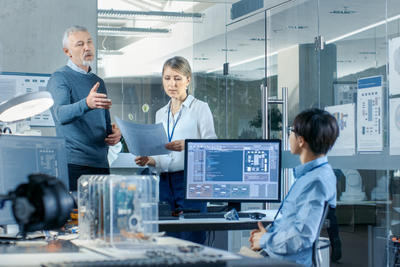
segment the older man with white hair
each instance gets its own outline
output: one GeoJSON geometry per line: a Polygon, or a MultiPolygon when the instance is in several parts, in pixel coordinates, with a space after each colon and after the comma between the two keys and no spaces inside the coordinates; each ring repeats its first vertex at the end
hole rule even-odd
{"type": "Polygon", "coordinates": [[[109,110],[111,106],[111,99],[107,98],[107,93],[104,82],[100,77],[91,72],[91,65],[95,56],[95,48],[91,36],[86,28],[81,26],[73,26],[66,30],[63,37],[63,51],[68,57],[68,63],[53,73],[48,83],[47,89],[51,92],[55,102],[52,111],[56,124],[57,135],[65,138],[67,151],[70,191],[77,191],[77,179],[84,174],[109,174],[109,165],[107,160],[108,146],[112,146],[118,143],[121,137],[120,131],[115,124],[111,125],[110,115],[109,110]]]}

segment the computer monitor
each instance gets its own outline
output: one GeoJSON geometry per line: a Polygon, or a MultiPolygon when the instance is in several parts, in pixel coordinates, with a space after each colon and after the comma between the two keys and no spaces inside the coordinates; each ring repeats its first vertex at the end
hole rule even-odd
{"type": "Polygon", "coordinates": [[[216,201],[241,202],[280,202],[281,174],[281,140],[220,140],[185,140],[185,189],[186,199],[191,200],[216,201]]]}
{"type": "MultiPolygon", "coordinates": [[[[6,194],[10,191],[14,191],[19,184],[28,182],[28,175],[34,173],[42,173],[57,177],[68,187],[68,174],[67,161],[65,149],[65,143],[64,139],[55,137],[26,136],[0,135],[0,194],[6,194]]],[[[13,216],[10,201],[8,201],[3,209],[0,209],[0,225],[16,224],[13,216]]]]}

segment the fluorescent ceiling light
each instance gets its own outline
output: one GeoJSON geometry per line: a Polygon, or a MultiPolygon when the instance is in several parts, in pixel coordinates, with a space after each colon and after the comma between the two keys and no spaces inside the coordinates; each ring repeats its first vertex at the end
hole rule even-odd
{"type": "Polygon", "coordinates": [[[170,29],[156,28],[148,28],[126,27],[98,27],[98,35],[103,36],[145,36],[149,34],[158,34],[162,35],[170,33],[170,29]]]}
{"type": "Polygon", "coordinates": [[[101,18],[128,18],[147,17],[151,17],[174,18],[183,18],[198,19],[202,19],[203,15],[200,13],[177,12],[161,11],[144,11],[122,10],[115,10],[111,9],[107,10],[103,9],[99,9],[98,12],[98,17],[101,18]]]}
{"type": "MultiPolygon", "coordinates": [[[[261,59],[265,57],[265,55],[260,55],[251,58],[240,61],[234,63],[230,63],[230,68],[233,67],[235,67],[239,65],[244,64],[255,61],[261,59]]],[[[298,45],[294,45],[283,49],[267,54],[267,57],[270,57],[276,55],[281,52],[285,50],[293,48],[297,46],[298,45]]],[[[219,67],[208,71],[206,71],[206,73],[210,73],[218,71],[222,71],[223,67],[219,67]]]]}
{"type": "Polygon", "coordinates": [[[54,103],[53,99],[50,93],[46,91],[39,91],[18,96],[0,104],[0,121],[7,122],[13,122],[18,121],[34,116],[43,112],[50,108],[54,103]]]}
{"type": "Polygon", "coordinates": [[[335,42],[346,38],[357,34],[368,30],[379,26],[392,21],[396,20],[400,18],[400,14],[389,18],[367,26],[360,28],[356,30],[340,36],[327,41],[326,40],[326,44],[334,43],[335,42]]]}
{"type": "MultiPolygon", "coordinates": [[[[358,29],[332,39],[325,42],[327,44],[333,43],[346,38],[357,34],[368,30],[385,24],[386,23],[399,19],[400,19],[400,14],[389,18],[372,24],[358,29]]],[[[258,56],[241,61],[234,63],[230,64],[231,67],[237,66],[241,64],[243,64],[254,61],[260,59],[264,57],[264,55],[259,55],[261,56],[258,56]]],[[[220,67],[219,67],[214,69],[213,69],[206,72],[207,73],[211,73],[213,72],[220,71],[224,68],[220,67]]],[[[269,57],[273,55],[275,55],[284,50],[289,48],[285,48],[272,53],[267,55],[269,57]]],[[[293,47],[288,47],[290,48],[294,47],[292,46],[293,47]]]]}

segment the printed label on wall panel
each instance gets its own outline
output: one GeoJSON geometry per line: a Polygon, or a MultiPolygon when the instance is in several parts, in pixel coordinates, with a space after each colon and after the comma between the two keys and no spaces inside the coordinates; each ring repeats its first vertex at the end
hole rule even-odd
{"type": "Polygon", "coordinates": [[[336,119],[338,123],[339,127],[339,136],[334,145],[332,149],[329,153],[329,155],[354,155],[355,153],[355,103],[340,105],[325,107],[325,110],[332,114],[336,119]]]}
{"type": "MultiPolygon", "coordinates": [[[[40,91],[46,91],[47,83],[51,75],[45,74],[22,73],[12,72],[4,72],[0,74],[0,103],[8,100],[14,97],[22,94],[40,91]]],[[[31,118],[26,120],[30,122],[30,126],[54,126],[54,122],[50,110],[48,110],[31,118]]]]}
{"type": "Polygon", "coordinates": [[[357,146],[358,152],[378,152],[383,150],[383,133],[382,129],[383,125],[382,120],[382,76],[374,76],[376,77],[363,78],[358,80],[357,103],[357,146]]]}
{"type": "Polygon", "coordinates": [[[390,40],[389,41],[389,74],[388,78],[389,82],[389,94],[392,95],[400,94],[400,37],[398,37],[390,40]]]}
{"type": "Polygon", "coordinates": [[[390,118],[389,126],[390,136],[390,154],[393,155],[400,155],[400,98],[394,98],[396,99],[391,99],[389,100],[390,118]]]}

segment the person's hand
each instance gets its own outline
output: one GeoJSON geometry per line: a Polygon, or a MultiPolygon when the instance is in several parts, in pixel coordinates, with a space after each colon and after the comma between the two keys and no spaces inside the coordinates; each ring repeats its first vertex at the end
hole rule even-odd
{"type": "Polygon", "coordinates": [[[108,135],[105,139],[105,142],[110,146],[112,146],[116,144],[120,141],[121,137],[121,133],[119,128],[117,127],[115,123],[113,123],[112,126],[112,133],[108,135]]]}
{"type": "Polygon", "coordinates": [[[151,166],[155,166],[155,161],[152,157],[144,156],[139,156],[135,158],[135,163],[140,166],[144,166],[147,165],[151,166]]]}
{"type": "Polygon", "coordinates": [[[185,140],[177,140],[166,144],[165,146],[168,150],[177,151],[183,151],[185,147],[185,140]]]}
{"type": "Polygon", "coordinates": [[[90,109],[110,109],[112,104],[111,99],[108,99],[106,94],[98,93],[97,94],[98,87],[99,89],[100,84],[98,81],[92,88],[90,91],[89,95],[86,97],[86,101],[87,105],[90,109]]]}
{"type": "Polygon", "coordinates": [[[259,250],[261,249],[260,244],[260,240],[262,236],[266,233],[266,230],[261,222],[259,220],[258,225],[258,229],[252,231],[250,234],[249,243],[250,241],[250,248],[255,251],[259,250]]]}

